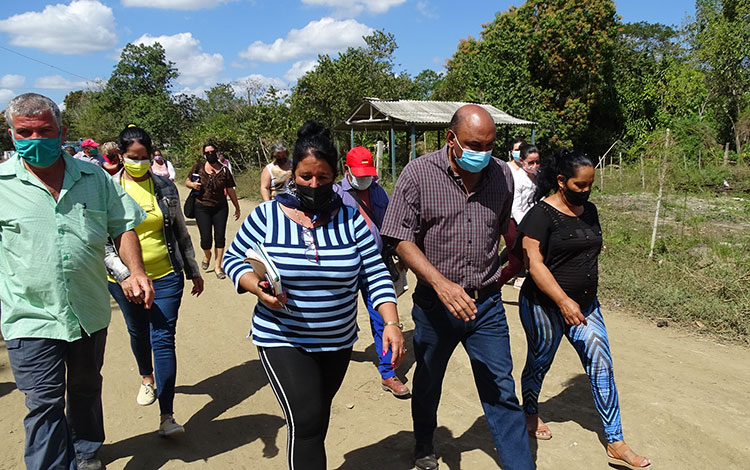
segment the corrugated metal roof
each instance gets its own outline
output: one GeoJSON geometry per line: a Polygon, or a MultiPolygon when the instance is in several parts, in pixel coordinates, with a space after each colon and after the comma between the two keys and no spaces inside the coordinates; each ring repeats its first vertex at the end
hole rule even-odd
{"type": "MultiPolygon", "coordinates": [[[[435,123],[448,124],[456,111],[462,106],[470,103],[462,102],[428,101],[404,100],[395,101],[369,100],[372,105],[382,113],[395,119],[410,123],[435,123]]],[[[490,113],[496,124],[532,125],[537,123],[514,117],[489,104],[478,104],[490,113]]]]}
{"type": "MultiPolygon", "coordinates": [[[[411,125],[423,129],[428,128],[433,129],[444,128],[448,126],[453,115],[461,106],[473,103],[461,102],[402,100],[381,100],[377,98],[367,98],[356,108],[345,122],[338,125],[336,129],[341,130],[353,128],[388,128],[392,125],[396,128],[402,129],[411,125]]],[[[485,104],[478,104],[489,112],[497,125],[535,125],[537,122],[517,118],[491,105],[485,104]]]]}

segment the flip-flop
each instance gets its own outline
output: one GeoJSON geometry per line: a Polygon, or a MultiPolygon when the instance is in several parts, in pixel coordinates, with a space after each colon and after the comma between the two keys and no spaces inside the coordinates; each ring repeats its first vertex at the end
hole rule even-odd
{"type": "Polygon", "coordinates": [[[204,270],[208,270],[209,266],[209,263],[207,262],[202,261],[201,264],[201,268],[204,270]]]}
{"type": "Polygon", "coordinates": [[[545,424],[537,425],[537,429],[534,431],[528,430],[529,436],[534,438],[538,440],[551,440],[552,436],[548,426],[545,424]],[[544,432],[546,430],[548,434],[539,434],[540,432],[544,432]]]}
{"type": "Polygon", "coordinates": [[[216,272],[216,277],[221,280],[225,279],[227,277],[225,273],[223,272],[216,272]]]}
{"type": "MultiPolygon", "coordinates": [[[[624,460],[617,451],[608,446],[607,451],[608,461],[610,465],[613,465],[627,468],[631,470],[638,470],[647,469],[651,468],[651,463],[645,466],[639,466],[633,465],[624,460]]],[[[644,457],[636,455],[644,460],[649,460],[644,457]]]]}

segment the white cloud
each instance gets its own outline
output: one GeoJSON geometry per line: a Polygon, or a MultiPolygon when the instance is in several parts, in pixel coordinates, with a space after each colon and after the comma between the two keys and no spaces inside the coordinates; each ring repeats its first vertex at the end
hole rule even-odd
{"type": "Polygon", "coordinates": [[[157,42],[164,47],[167,59],[175,63],[180,75],[177,81],[180,85],[191,87],[199,85],[210,86],[216,83],[218,76],[224,69],[224,60],[222,55],[218,53],[211,54],[203,52],[200,42],[188,32],[168,36],[151,36],[147,34],[134,41],[134,44],[152,45],[157,42]]]}
{"type": "Polygon", "coordinates": [[[314,69],[318,64],[317,60],[304,60],[295,62],[289,70],[285,73],[284,77],[287,81],[291,82],[295,82],[304,75],[308,72],[314,69]]]}
{"type": "Polygon", "coordinates": [[[363,37],[373,33],[373,29],[352,19],[344,20],[336,20],[328,16],[317,21],[311,21],[303,29],[291,29],[285,38],[279,38],[269,45],[260,41],[253,42],[245,51],[240,52],[240,57],[251,60],[266,62],[281,62],[293,59],[301,56],[317,54],[330,54],[341,51],[349,47],[361,46],[365,44],[363,37]]]}
{"type": "MultiPolygon", "coordinates": [[[[16,94],[15,92],[9,89],[0,89],[0,110],[4,110],[9,102],[16,94]]],[[[6,132],[6,129],[2,129],[1,132],[6,132]]]]}
{"type": "Polygon", "coordinates": [[[143,7],[164,9],[187,10],[211,9],[232,0],[121,0],[122,5],[128,7],[143,7]]]}
{"type": "Polygon", "coordinates": [[[74,0],[69,5],[59,4],[46,6],[42,12],[28,12],[15,15],[0,21],[0,30],[8,33],[11,37],[10,43],[16,46],[34,48],[51,53],[72,55],[77,54],[86,54],[110,49],[116,45],[117,40],[114,16],[110,8],[95,0],[74,0]]]}
{"type": "Polygon", "coordinates": [[[21,75],[15,74],[6,74],[0,78],[0,88],[9,89],[17,89],[23,87],[25,81],[25,77],[21,75]]]}
{"type": "Polygon", "coordinates": [[[265,88],[272,86],[278,89],[283,89],[287,87],[287,83],[283,80],[277,77],[269,77],[259,74],[252,74],[247,76],[236,79],[232,81],[232,85],[236,93],[241,94],[246,93],[247,86],[257,86],[265,88]]]}
{"type": "Polygon", "coordinates": [[[376,14],[381,14],[386,12],[391,8],[402,4],[407,0],[302,0],[303,3],[310,5],[315,5],[332,7],[336,9],[337,14],[345,14],[349,17],[359,15],[365,8],[369,13],[376,14]]]}
{"type": "Polygon", "coordinates": [[[422,1],[418,1],[416,4],[417,11],[426,19],[437,19],[438,15],[434,8],[430,5],[428,0],[424,0],[422,1]]]}
{"type": "Polygon", "coordinates": [[[77,81],[69,80],[59,75],[54,75],[50,76],[46,76],[36,79],[34,83],[34,88],[57,90],[67,90],[86,88],[89,82],[83,80],[77,81]]]}

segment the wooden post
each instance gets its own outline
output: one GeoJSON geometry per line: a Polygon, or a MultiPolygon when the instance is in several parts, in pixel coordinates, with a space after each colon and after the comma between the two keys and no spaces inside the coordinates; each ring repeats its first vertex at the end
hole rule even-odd
{"type": "Polygon", "coordinates": [[[727,166],[729,162],[729,144],[728,141],[725,145],[724,153],[723,166],[727,166]]]}
{"type": "Polygon", "coordinates": [[[618,174],[619,186],[621,190],[623,185],[622,176],[622,169],[623,171],[622,162],[622,152],[619,152],[619,165],[618,174]]]}
{"type": "Polygon", "coordinates": [[[427,132],[425,131],[423,132],[424,150],[424,154],[428,153],[427,144],[427,132]]]}
{"type": "Polygon", "coordinates": [[[416,153],[417,155],[416,146],[416,141],[415,126],[411,124],[410,129],[411,151],[411,160],[412,160],[416,159],[416,153]]]}
{"type": "Polygon", "coordinates": [[[354,148],[354,131],[353,126],[350,130],[350,149],[353,148],[354,148]]]}
{"type": "Polygon", "coordinates": [[[395,130],[393,126],[393,122],[391,122],[390,135],[390,145],[391,163],[391,167],[392,181],[395,185],[396,177],[396,156],[395,152],[396,152],[395,130]]]}
{"type": "Polygon", "coordinates": [[[654,248],[657,234],[660,209],[663,195],[663,188],[666,175],[668,156],[668,151],[670,136],[670,129],[667,127],[666,132],[664,156],[662,163],[662,168],[660,169],[659,180],[659,187],[652,233],[649,253],[648,258],[650,262],[653,258],[654,248]]]}
{"type": "Polygon", "coordinates": [[[383,141],[382,140],[378,140],[376,144],[376,170],[378,177],[381,175],[381,163],[383,155],[385,145],[383,141]]]}
{"type": "Polygon", "coordinates": [[[645,190],[645,178],[644,163],[643,156],[642,154],[639,156],[640,160],[640,169],[642,186],[642,190],[646,191],[645,190]]]}

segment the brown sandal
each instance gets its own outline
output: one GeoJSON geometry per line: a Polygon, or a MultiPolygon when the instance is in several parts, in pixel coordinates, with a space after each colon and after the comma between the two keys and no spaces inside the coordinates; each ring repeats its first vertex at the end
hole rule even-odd
{"type": "Polygon", "coordinates": [[[627,468],[631,470],[638,470],[651,468],[651,462],[646,458],[637,454],[628,447],[629,450],[638,458],[640,463],[648,462],[648,464],[644,466],[637,466],[629,463],[623,458],[621,454],[610,445],[607,445],[607,454],[610,465],[613,465],[627,468]]]}
{"type": "MultiPolygon", "coordinates": [[[[527,426],[527,431],[530,437],[534,438],[538,440],[550,440],[552,437],[551,432],[548,426],[536,415],[536,429],[533,430],[528,428],[528,423],[527,426]]],[[[526,415],[529,416],[534,416],[532,415],[526,415]]]]}

